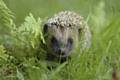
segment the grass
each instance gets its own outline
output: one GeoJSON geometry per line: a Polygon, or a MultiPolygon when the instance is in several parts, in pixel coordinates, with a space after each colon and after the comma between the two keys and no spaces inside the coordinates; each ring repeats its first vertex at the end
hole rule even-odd
{"type": "MultiPolygon", "coordinates": [[[[22,19],[21,18],[19,19],[20,16],[24,17],[26,15],[22,15],[24,16],[18,14],[19,10],[13,9],[14,5],[10,8],[14,11],[15,10],[16,16],[18,18],[16,24],[14,18],[9,15],[13,15],[9,9],[3,5],[2,0],[0,0],[1,4],[0,3],[0,10],[3,18],[0,21],[0,32],[1,30],[0,39],[0,45],[1,43],[0,50],[0,80],[119,80],[120,78],[118,79],[114,79],[120,76],[120,26],[119,28],[120,22],[119,7],[117,1],[118,0],[110,0],[110,2],[114,7],[113,8],[109,10],[109,3],[106,7],[107,1],[102,0],[95,5],[93,6],[92,11],[90,8],[90,11],[85,11],[88,10],[86,7],[82,7],[86,10],[81,9],[83,14],[84,13],[89,12],[85,18],[88,23],[90,26],[92,34],[92,42],[91,46],[89,50],[82,53],[77,50],[74,51],[71,56],[71,60],[69,60],[62,64],[57,63],[53,62],[48,62],[44,59],[45,53],[44,55],[45,52],[42,46],[39,46],[39,44],[43,44],[39,41],[45,42],[44,41],[42,34],[42,26],[40,28],[39,25],[42,25],[42,19],[37,17],[37,19],[32,15],[36,12],[34,12],[26,17],[24,23],[22,23],[22,19]],[[47,65],[55,65],[56,67],[55,69],[51,68],[51,70],[47,69],[47,65]],[[36,57],[36,54],[40,59],[39,61],[36,57]],[[1,7],[4,7],[4,9],[2,8],[1,7]]],[[[61,8],[60,4],[58,5],[59,9],[53,9],[57,11],[58,11],[65,7],[65,9],[71,6],[66,5],[73,2],[72,1],[70,0],[70,2],[64,1],[67,3],[64,3],[64,7],[61,8]]],[[[75,9],[76,10],[79,6],[79,1],[75,0],[73,8],[73,10],[75,9]]],[[[84,4],[88,4],[89,2],[90,1],[85,1],[87,2],[81,0],[81,6],[84,4]]],[[[94,0],[90,0],[92,1],[91,5],[92,4],[97,2],[94,0]]],[[[11,5],[9,0],[7,4],[11,5]]],[[[50,14],[46,13],[46,14],[50,15],[53,13],[51,12],[50,14]]],[[[12,1],[15,2],[14,0],[12,1]]]]}

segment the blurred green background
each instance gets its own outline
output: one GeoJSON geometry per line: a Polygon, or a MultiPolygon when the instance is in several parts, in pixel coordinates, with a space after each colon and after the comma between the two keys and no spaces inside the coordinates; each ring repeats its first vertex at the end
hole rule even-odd
{"type": "MultiPolygon", "coordinates": [[[[4,34],[5,34],[5,32],[8,34],[12,31],[14,32],[10,35],[1,35],[0,37],[1,41],[5,42],[6,39],[7,43],[12,42],[16,46],[12,46],[13,48],[13,53],[19,57],[21,59],[23,59],[19,56],[19,52],[21,56],[21,54],[32,53],[34,54],[38,49],[41,50],[40,53],[42,53],[42,49],[37,47],[39,44],[39,35],[41,31],[42,33],[42,28],[40,27],[39,26],[44,19],[51,16],[56,13],[61,11],[68,10],[74,11],[78,13],[83,16],[90,26],[91,31],[92,35],[92,44],[89,50],[84,53],[86,54],[82,54],[77,50],[71,56],[72,57],[67,66],[66,63],[65,63],[58,65],[56,69],[50,70],[47,67],[48,64],[47,61],[43,61],[41,60],[36,63],[36,57],[28,59],[26,57],[21,64],[23,64],[23,67],[18,68],[20,67],[14,63],[9,60],[5,62],[6,58],[6,54],[0,54],[0,55],[3,59],[5,56],[5,60],[0,60],[0,63],[4,66],[0,67],[0,79],[1,80],[1,77],[5,78],[3,73],[7,73],[5,69],[10,70],[6,64],[10,64],[10,68],[14,68],[13,71],[15,72],[13,77],[13,75],[7,75],[9,79],[8,80],[116,80],[111,78],[114,73],[120,77],[120,26],[119,28],[120,22],[120,0],[4,0],[8,8],[13,12],[14,18],[13,25],[11,21],[11,17],[9,14],[7,10],[2,10],[5,8],[1,8],[1,15],[3,18],[0,23],[0,32],[4,34]],[[36,47],[31,49],[31,46],[33,43],[36,44],[36,47]],[[13,29],[14,21],[17,28],[13,29]],[[38,37],[33,36],[37,33],[38,37]],[[38,19],[38,17],[42,18],[38,20],[35,19],[38,19]],[[7,24],[8,27],[3,26],[7,26],[3,24],[7,24]],[[11,27],[13,28],[7,29],[7,28],[13,26],[11,27]],[[30,16],[29,13],[33,13],[30,16]],[[4,41],[3,37],[6,37],[4,41]],[[16,78],[14,79],[10,79],[10,77],[12,78],[16,78]],[[17,76],[18,79],[16,79],[17,76]]],[[[8,50],[4,50],[4,47],[0,46],[0,52],[5,53],[6,51],[9,52],[8,50]]],[[[52,64],[53,66],[53,63],[49,63],[52,64]]]]}
{"type": "Polygon", "coordinates": [[[100,1],[104,2],[105,8],[105,12],[107,13],[106,17],[113,17],[118,14],[120,13],[120,4],[119,6],[120,0],[4,0],[9,8],[11,9],[16,17],[15,20],[18,26],[22,21],[23,23],[23,21],[25,17],[26,16],[30,13],[31,13],[36,17],[45,18],[49,16],[52,16],[54,13],[65,10],[71,10],[79,13],[86,18],[90,13],[93,13],[93,11],[100,2],[100,1]]]}

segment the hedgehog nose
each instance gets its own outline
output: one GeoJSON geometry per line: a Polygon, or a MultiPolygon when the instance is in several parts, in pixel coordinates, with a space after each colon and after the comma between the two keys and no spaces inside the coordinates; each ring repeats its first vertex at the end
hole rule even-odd
{"type": "Polygon", "coordinates": [[[65,51],[61,48],[58,49],[58,54],[61,55],[65,55],[65,51]]]}

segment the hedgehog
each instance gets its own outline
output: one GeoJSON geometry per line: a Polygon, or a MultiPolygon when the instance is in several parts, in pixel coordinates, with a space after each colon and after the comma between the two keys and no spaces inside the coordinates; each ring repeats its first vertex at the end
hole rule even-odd
{"type": "Polygon", "coordinates": [[[75,48],[80,48],[80,51],[83,51],[89,48],[91,43],[91,34],[89,26],[88,26],[83,17],[76,13],[72,11],[62,11],[49,18],[44,22],[43,29],[44,37],[46,42],[47,54],[47,59],[50,60],[56,59],[60,59],[64,61],[69,57],[73,50],[75,50],[75,48]],[[79,46],[81,47],[78,47],[79,46]]]}

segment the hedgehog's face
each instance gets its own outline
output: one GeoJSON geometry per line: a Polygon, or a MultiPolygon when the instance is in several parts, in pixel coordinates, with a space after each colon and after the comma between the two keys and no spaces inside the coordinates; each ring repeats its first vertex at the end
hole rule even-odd
{"type": "Polygon", "coordinates": [[[50,53],[58,57],[65,57],[69,56],[69,55],[71,52],[75,47],[75,43],[78,37],[78,30],[74,29],[70,28],[72,27],[64,26],[56,25],[55,23],[49,24],[51,23],[48,23],[44,25],[44,32],[46,37],[45,38],[47,46],[49,52],[47,53],[50,53]]]}

